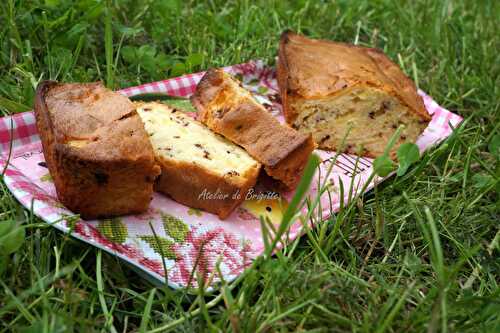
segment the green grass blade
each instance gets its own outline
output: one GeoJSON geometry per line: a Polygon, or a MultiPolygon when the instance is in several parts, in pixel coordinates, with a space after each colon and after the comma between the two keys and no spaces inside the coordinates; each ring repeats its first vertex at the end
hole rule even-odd
{"type": "Polygon", "coordinates": [[[115,85],[114,74],[115,70],[113,66],[113,41],[112,22],[112,18],[111,1],[107,0],[106,4],[105,19],[105,44],[106,66],[106,86],[112,89],[116,86],[115,85]]]}
{"type": "Polygon", "coordinates": [[[98,296],[102,311],[106,318],[105,327],[114,333],[118,333],[116,329],[113,325],[113,318],[108,309],[106,301],[104,294],[104,289],[102,277],[102,254],[101,250],[98,250],[96,258],[96,277],[98,296]]]}
{"type": "Polygon", "coordinates": [[[142,317],[141,322],[139,329],[139,332],[143,333],[147,332],[148,322],[149,324],[153,302],[155,296],[156,290],[154,287],[150,292],[146,303],[142,317]]]}
{"type": "Polygon", "coordinates": [[[272,252],[275,248],[277,244],[290,225],[294,216],[297,212],[301,204],[303,198],[308,190],[320,161],[319,156],[312,154],[304,170],[303,175],[301,179],[294,195],[289,205],[285,211],[281,222],[270,246],[265,252],[266,257],[270,256],[272,252]]]}

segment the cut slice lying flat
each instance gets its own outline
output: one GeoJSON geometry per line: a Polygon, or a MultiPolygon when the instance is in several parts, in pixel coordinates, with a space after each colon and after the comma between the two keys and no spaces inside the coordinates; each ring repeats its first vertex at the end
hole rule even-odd
{"type": "Polygon", "coordinates": [[[244,200],[249,189],[255,184],[261,165],[251,157],[241,148],[209,130],[207,127],[176,109],[164,104],[156,103],[136,103],[137,110],[144,124],[154,150],[157,161],[161,165],[162,172],[156,183],[156,189],[168,195],[177,201],[188,206],[205,210],[217,214],[221,218],[225,218],[244,200]]]}

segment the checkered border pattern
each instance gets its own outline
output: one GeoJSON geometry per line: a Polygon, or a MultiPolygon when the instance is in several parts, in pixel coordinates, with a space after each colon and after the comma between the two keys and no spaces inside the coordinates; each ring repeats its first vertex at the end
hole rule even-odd
{"type": "MultiPolygon", "coordinates": [[[[189,96],[194,93],[197,85],[205,73],[206,72],[199,72],[197,73],[189,74],[179,77],[145,84],[133,87],[125,88],[118,91],[128,97],[144,94],[163,93],[173,96],[182,97],[189,96]]],[[[256,64],[256,66],[262,66],[262,61],[256,61],[249,64],[256,64]]],[[[223,69],[230,72],[233,68],[233,66],[228,66],[223,69]]]]}
{"type": "Polygon", "coordinates": [[[25,145],[35,142],[39,140],[38,132],[36,127],[35,118],[33,112],[25,112],[6,117],[0,118],[0,154],[8,153],[11,143],[13,149],[25,145]],[[11,134],[12,136],[12,143],[11,140],[11,134]]]}
{"type": "Polygon", "coordinates": [[[418,93],[422,96],[425,105],[428,112],[432,117],[429,127],[435,130],[437,135],[440,137],[445,138],[449,136],[454,128],[457,128],[464,118],[447,110],[443,108],[428,95],[419,89],[418,93]]]}
{"type": "Polygon", "coordinates": [[[195,90],[197,84],[203,75],[203,73],[197,73],[195,74],[190,74],[180,77],[167,80],[159,81],[141,85],[139,86],[127,88],[120,90],[119,92],[129,97],[136,95],[150,93],[165,93],[174,96],[188,96],[192,94],[195,90]]]}

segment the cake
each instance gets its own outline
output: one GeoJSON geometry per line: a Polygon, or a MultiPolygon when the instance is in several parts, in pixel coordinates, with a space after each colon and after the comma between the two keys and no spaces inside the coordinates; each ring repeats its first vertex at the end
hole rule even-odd
{"type": "Polygon", "coordinates": [[[226,218],[245,198],[249,190],[255,183],[261,167],[260,163],[255,160],[244,150],[221,136],[216,134],[199,122],[177,109],[164,104],[152,102],[153,103],[136,103],[137,110],[143,122],[152,144],[157,161],[161,167],[161,175],[158,179],[155,187],[157,191],[166,194],[176,201],[187,206],[201,209],[216,214],[222,219],[226,218]]]}
{"type": "Polygon", "coordinates": [[[390,154],[393,159],[398,146],[405,142],[415,142],[431,120],[413,82],[403,73],[401,69],[379,50],[324,40],[315,40],[288,31],[283,33],[280,40],[277,76],[286,122],[302,133],[310,133],[320,149],[339,151],[370,157],[376,157],[382,154],[390,138],[400,125],[404,126],[397,141],[390,154]]]}
{"type": "Polygon", "coordinates": [[[210,69],[203,77],[197,86],[195,94],[190,99],[199,112],[198,119],[214,131],[222,135],[231,141],[242,147],[254,158],[262,164],[267,175],[280,182],[286,190],[295,188],[302,174],[309,156],[314,149],[314,144],[310,133],[301,133],[290,127],[282,124],[273,116],[234,78],[220,69],[210,69]]]}
{"type": "Polygon", "coordinates": [[[46,80],[38,85],[34,106],[37,127],[42,143],[44,156],[55,186],[59,201],[65,206],[85,219],[108,217],[127,214],[140,213],[146,211],[152,198],[154,181],[161,170],[155,161],[153,150],[147,134],[133,105],[126,97],[107,89],[100,83],[72,83],[64,84],[46,80]]]}

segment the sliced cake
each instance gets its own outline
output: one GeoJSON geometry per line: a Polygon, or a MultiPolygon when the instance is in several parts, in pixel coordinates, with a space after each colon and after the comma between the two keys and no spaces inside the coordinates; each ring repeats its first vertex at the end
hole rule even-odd
{"type": "Polygon", "coordinates": [[[285,116],[288,123],[302,133],[311,133],[319,148],[350,153],[359,153],[364,156],[376,157],[382,154],[391,136],[400,125],[404,126],[397,143],[391,152],[393,159],[398,146],[405,142],[414,142],[427,126],[431,118],[427,112],[414,84],[390,59],[379,50],[323,40],[314,40],[288,31],[282,34],[279,47],[278,80],[285,116]]]}
{"type": "Polygon", "coordinates": [[[161,167],[161,175],[158,179],[156,186],[157,190],[168,195],[175,200],[188,206],[205,210],[218,215],[222,219],[226,218],[245,198],[248,191],[255,183],[259,173],[261,165],[244,150],[221,136],[214,133],[205,126],[178,110],[167,105],[154,103],[136,103],[137,110],[144,124],[154,150],[156,158],[161,167]]]}
{"type": "Polygon", "coordinates": [[[310,133],[301,133],[288,126],[282,124],[274,117],[259,103],[255,100],[251,93],[242,87],[239,81],[220,69],[209,69],[199,83],[195,93],[190,99],[199,112],[199,119],[211,129],[244,148],[253,158],[262,163],[267,174],[282,183],[288,189],[295,188],[301,176],[309,156],[314,149],[314,144],[310,133]]]}
{"type": "Polygon", "coordinates": [[[34,108],[37,127],[42,142],[45,159],[54,182],[58,197],[62,204],[85,219],[105,217],[143,212],[147,209],[152,198],[154,180],[159,174],[160,169],[155,160],[152,147],[147,134],[133,104],[124,96],[106,89],[101,83],[79,84],[81,83],[67,84],[47,81],[41,83],[37,88],[34,108]]]}

